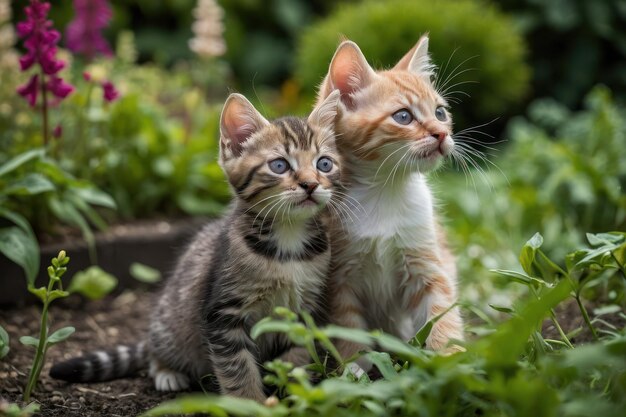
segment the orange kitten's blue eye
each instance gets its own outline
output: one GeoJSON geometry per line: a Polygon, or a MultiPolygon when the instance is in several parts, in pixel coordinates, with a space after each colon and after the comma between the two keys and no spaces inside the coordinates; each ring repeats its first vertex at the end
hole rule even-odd
{"type": "Polygon", "coordinates": [[[447,119],[447,114],[445,108],[442,106],[438,106],[435,111],[435,115],[438,120],[441,121],[446,121],[447,119]]]}
{"type": "Polygon", "coordinates": [[[323,172],[329,172],[331,171],[333,167],[333,163],[331,159],[327,157],[321,157],[317,162],[317,169],[323,172]]]}
{"type": "Polygon", "coordinates": [[[392,114],[393,120],[402,125],[406,125],[410,124],[413,120],[413,117],[411,113],[406,109],[402,109],[392,114]]]}
{"type": "Polygon", "coordinates": [[[272,172],[276,173],[277,174],[282,174],[286,172],[290,167],[289,163],[284,159],[283,158],[279,158],[269,162],[268,164],[272,172]]]}

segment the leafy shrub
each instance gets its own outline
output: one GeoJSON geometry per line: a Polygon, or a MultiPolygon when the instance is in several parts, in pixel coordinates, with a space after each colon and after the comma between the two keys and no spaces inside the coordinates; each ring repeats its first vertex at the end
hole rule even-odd
{"type": "MultiPolygon", "coordinates": [[[[512,263],[514,256],[510,248],[523,243],[525,237],[539,229],[546,238],[544,249],[549,256],[559,258],[565,255],[565,248],[578,246],[585,241],[585,230],[596,233],[603,230],[626,230],[626,199],[623,191],[626,186],[626,122],[626,109],[614,103],[609,90],[598,86],[586,96],[584,110],[573,112],[551,99],[538,100],[529,105],[528,116],[513,119],[509,125],[507,146],[490,158],[497,167],[486,168],[484,173],[474,171],[467,179],[457,173],[449,173],[432,181],[445,207],[453,242],[458,249],[461,272],[460,276],[478,285],[470,285],[471,292],[482,286],[485,270],[512,263]]],[[[482,294],[490,298],[495,296],[494,290],[487,281],[482,294]]]]}
{"type": "Polygon", "coordinates": [[[521,100],[527,88],[529,71],[524,61],[525,49],[523,41],[508,18],[491,5],[481,1],[463,0],[444,2],[394,0],[385,2],[368,1],[353,5],[344,5],[335,12],[305,30],[299,42],[296,71],[296,78],[308,93],[312,93],[325,75],[334,52],[342,35],[356,42],[372,65],[379,68],[388,67],[396,63],[417,41],[421,34],[430,32],[430,48],[435,63],[442,67],[440,78],[451,77],[448,84],[452,91],[459,90],[471,95],[471,104],[453,110],[456,120],[461,126],[469,121],[484,120],[495,115],[500,116],[521,100]]]}
{"type": "Polygon", "coordinates": [[[570,107],[579,107],[587,91],[600,82],[609,86],[620,100],[626,100],[626,33],[623,29],[626,25],[626,13],[623,2],[619,0],[590,1],[581,0],[548,1],[526,0],[499,0],[499,4],[503,9],[511,14],[531,47],[529,60],[533,68],[533,89],[541,95],[552,97],[570,107]]]}

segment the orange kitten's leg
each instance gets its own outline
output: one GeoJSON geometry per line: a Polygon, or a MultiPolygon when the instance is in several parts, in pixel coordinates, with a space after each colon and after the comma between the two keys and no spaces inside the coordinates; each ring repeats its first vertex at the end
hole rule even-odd
{"type": "MultiPolygon", "coordinates": [[[[363,307],[355,293],[354,289],[350,287],[347,283],[341,283],[333,288],[331,311],[334,323],[340,326],[350,328],[354,328],[366,330],[367,326],[365,320],[363,307]]],[[[348,359],[356,355],[359,351],[366,350],[367,346],[341,339],[336,341],[336,346],[343,359],[348,359]]]]}
{"type": "MultiPolygon", "coordinates": [[[[451,269],[442,267],[440,259],[436,254],[416,251],[408,251],[405,255],[410,280],[416,283],[416,287],[422,289],[409,297],[408,304],[410,311],[415,311],[426,306],[427,312],[426,320],[430,320],[449,309],[456,301],[456,291],[454,279],[446,273],[451,269]]],[[[457,307],[453,307],[434,324],[426,343],[427,348],[435,350],[441,350],[447,347],[453,350],[459,350],[456,346],[448,347],[449,339],[463,340],[462,321],[457,307]]]]}

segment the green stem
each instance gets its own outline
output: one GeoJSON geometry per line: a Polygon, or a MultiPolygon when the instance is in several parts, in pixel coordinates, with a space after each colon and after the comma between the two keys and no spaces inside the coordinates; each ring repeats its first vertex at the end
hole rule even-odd
{"type": "Polygon", "coordinates": [[[578,294],[576,294],[575,298],[583,316],[585,322],[591,331],[593,336],[596,341],[599,339],[598,335],[593,325],[592,324],[586,309],[582,303],[580,298],[578,294]]]}
{"type": "Polygon", "coordinates": [[[557,320],[556,315],[553,309],[550,309],[550,311],[551,319],[556,328],[560,335],[563,340],[570,349],[574,349],[574,347],[564,332],[557,320]]]}
{"type": "Polygon", "coordinates": [[[29,402],[31,393],[35,386],[41,371],[47,337],[48,327],[47,323],[48,317],[48,300],[46,294],[46,300],[43,307],[40,327],[41,326],[39,338],[39,342],[33,364],[30,371],[27,385],[23,397],[25,402],[29,402]]]}
{"type": "Polygon", "coordinates": [[[618,268],[624,278],[625,280],[626,278],[626,271],[625,266],[621,264],[615,255],[614,252],[610,252],[612,257],[618,266],[618,268]]]}
{"type": "Polygon", "coordinates": [[[47,146],[49,142],[49,131],[48,112],[47,93],[47,89],[45,81],[45,75],[42,70],[41,75],[42,104],[41,109],[42,113],[43,125],[43,142],[44,146],[47,146]]]}

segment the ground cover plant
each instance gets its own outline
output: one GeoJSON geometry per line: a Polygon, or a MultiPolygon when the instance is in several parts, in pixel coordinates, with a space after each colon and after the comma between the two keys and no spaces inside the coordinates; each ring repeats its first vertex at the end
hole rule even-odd
{"type": "MultiPolygon", "coordinates": [[[[0,309],[0,415],[27,416],[39,408],[42,416],[206,414],[210,415],[319,416],[621,416],[626,408],[626,113],[620,64],[610,59],[624,48],[619,26],[625,15],[613,0],[601,5],[575,0],[543,4],[533,1],[384,2],[260,2],[247,0],[154,2],[53,2],[47,18],[54,22],[44,43],[28,43],[27,27],[17,28],[23,37],[7,36],[19,22],[29,21],[21,9],[32,1],[0,2],[0,252],[23,268],[28,290],[40,295],[45,306],[0,309]],[[219,107],[229,89],[248,90],[269,117],[310,109],[311,95],[323,76],[341,33],[355,39],[378,68],[391,64],[428,29],[442,81],[448,77],[459,91],[451,101],[458,142],[470,147],[472,160],[466,167],[451,164],[431,178],[453,249],[458,256],[460,307],[465,318],[466,351],[446,356],[422,349],[430,322],[409,343],[381,333],[322,326],[283,310],[258,324],[254,333],[282,332],[314,354],[316,343],[325,347],[337,366],[318,355],[306,370],[277,360],[264,365],[274,395],[264,404],[202,392],[165,395],[154,390],[146,373],[116,382],[68,385],[48,378],[49,363],[141,336],[154,298],[150,292],[133,290],[105,297],[118,283],[100,266],[63,275],[63,288],[35,288],[40,242],[75,237],[93,243],[96,232],[117,223],[136,219],[218,214],[229,200],[229,191],[216,161],[219,107]],[[335,338],[348,338],[372,347],[366,354],[375,370],[359,379],[342,368],[350,358],[339,358],[333,347],[335,338]],[[74,13],[73,4],[95,4],[104,18],[87,27],[98,42],[77,46],[74,19],[89,19],[88,14],[74,13]],[[59,347],[48,329],[77,328],[59,347]],[[200,51],[225,51],[226,58],[197,54],[185,44],[194,36],[200,51]],[[172,33],[154,27],[171,16],[179,24],[172,33]],[[215,31],[190,30],[194,18],[202,18],[215,31]],[[564,33],[573,35],[566,48],[567,61],[559,60],[564,33]],[[49,51],[43,63],[28,57],[37,49],[49,51]],[[48,306],[51,294],[73,294],[48,306]],[[21,338],[37,350],[19,344],[20,337],[40,334],[38,340],[21,338]],[[560,62],[585,64],[568,66],[565,76],[560,77],[560,62]],[[486,136],[498,116],[497,138],[486,136]],[[206,7],[194,17],[193,7],[206,7]],[[212,32],[217,38],[200,39],[212,32]],[[262,15],[263,25],[253,26],[262,15]]],[[[47,284],[56,286],[69,255],[57,257],[47,284]]],[[[136,265],[133,273],[153,281],[159,274],[136,265]]]]}

